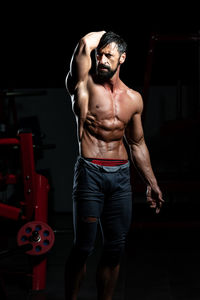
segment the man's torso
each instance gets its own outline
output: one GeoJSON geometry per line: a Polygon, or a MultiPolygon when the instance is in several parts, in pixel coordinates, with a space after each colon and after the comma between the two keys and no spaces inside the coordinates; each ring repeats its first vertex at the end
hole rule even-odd
{"type": "Polygon", "coordinates": [[[127,152],[125,148],[123,138],[125,131],[125,129],[132,116],[137,111],[137,102],[135,92],[126,87],[121,81],[120,88],[113,92],[106,88],[102,85],[94,82],[91,76],[86,85],[84,84],[79,86],[78,90],[75,96],[75,103],[74,110],[78,120],[78,125],[80,148],[80,154],[85,157],[120,159],[127,159],[127,152]]]}

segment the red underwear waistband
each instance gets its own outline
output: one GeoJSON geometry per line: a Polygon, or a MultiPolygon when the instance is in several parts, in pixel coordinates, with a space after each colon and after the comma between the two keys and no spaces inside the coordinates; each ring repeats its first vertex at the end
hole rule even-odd
{"type": "Polygon", "coordinates": [[[122,165],[128,163],[128,160],[124,160],[112,159],[107,159],[91,158],[85,158],[83,159],[87,159],[86,160],[98,165],[105,166],[117,166],[122,165]]]}

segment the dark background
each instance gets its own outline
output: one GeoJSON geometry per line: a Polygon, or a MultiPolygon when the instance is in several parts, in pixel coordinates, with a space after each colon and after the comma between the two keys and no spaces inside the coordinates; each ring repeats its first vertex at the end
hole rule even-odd
{"type": "MultiPolygon", "coordinates": [[[[59,169],[52,171],[50,165],[59,157],[73,157],[68,168],[68,196],[71,192],[70,188],[72,177],[73,165],[77,151],[75,124],[71,110],[70,101],[66,100],[67,106],[59,107],[59,103],[64,102],[68,96],[65,90],[65,78],[73,51],[79,39],[88,32],[102,30],[112,30],[124,37],[128,44],[127,60],[121,69],[121,78],[128,86],[141,92],[143,91],[150,37],[152,33],[175,36],[197,34],[200,28],[197,4],[192,3],[186,4],[175,2],[170,3],[120,2],[93,3],[85,2],[59,2],[53,3],[36,1],[28,4],[10,2],[2,5],[1,15],[0,86],[1,91],[14,90],[23,90],[54,89],[54,93],[62,91],[61,97],[53,102],[57,95],[44,101],[40,98],[34,99],[38,105],[31,106],[31,100],[26,103],[27,107],[23,113],[23,102],[16,107],[19,114],[30,116],[31,112],[39,121],[42,132],[47,133],[47,143],[54,141],[58,149],[62,146],[62,152],[66,146],[67,152],[52,153],[46,161],[46,167],[50,167],[50,176],[57,174],[59,169]],[[48,130],[52,132],[57,126],[56,139],[48,138],[48,130]],[[59,123],[65,115],[65,123],[59,123]],[[50,125],[53,116],[54,128],[50,125]],[[69,151],[68,142],[73,150],[69,151]],[[61,126],[67,130],[63,133],[61,126]],[[57,114],[52,114],[57,108],[57,114]],[[48,114],[51,109],[52,115],[48,114]]],[[[199,125],[199,44],[186,42],[161,42],[155,48],[152,73],[150,79],[150,89],[145,102],[145,112],[144,125],[146,141],[149,148],[154,169],[159,179],[167,176],[167,180],[186,176],[185,173],[195,176],[195,180],[199,178],[198,171],[199,158],[197,144],[198,140],[197,129],[199,125]],[[194,121],[191,126],[186,123],[176,124],[177,119],[189,119],[194,121]],[[175,100],[173,108],[163,97],[171,98],[171,92],[175,100]],[[177,111],[177,107],[181,102],[183,112],[177,111]],[[174,121],[169,124],[170,131],[164,126],[170,121],[174,121]],[[159,99],[153,105],[149,98],[154,100],[159,99]],[[186,155],[182,153],[182,149],[187,149],[186,155]],[[183,129],[177,131],[177,127],[183,129]]],[[[52,180],[52,190],[61,192],[62,188],[52,180]]],[[[60,203],[66,200],[58,200],[52,191],[52,203],[60,203]]],[[[62,177],[61,183],[66,175],[63,170],[62,177]]],[[[48,153],[44,152],[44,159],[48,157],[48,153]]],[[[72,203],[69,195],[67,203],[72,203]]],[[[169,190],[164,186],[164,192],[169,190]]],[[[58,210],[62,210],[61,204],[58,210]]],[[[66,210],[65,204],[62,209],[66,210]]]]}
{"type": "MultiPolygon", "coordinates": [[[[167,33],[168,34],[180,33],[184,34],[191,33],[197,33],[199,29],[199,24],[198,9],[196,4],[171,3],[161,4],[138,2],[105,3],[85,2],[76,2],[72,3],[64,2],[51,3],[35,1],[29,4],[11,3],[2,5],[1,14],[1,57],[0,84],[1,88],[50,87],[63,87],[63,81],[68,67],[72,52],[79,38],[90,31],[101,30],[112,30],[122,35],[129,45],[128,62],[125,72],[125,78],[130,84],[143,85],[144,70],[146,61],[147,49],[151,32],[167,33]]],[[[170,50],[162,56],[162,62],[157,73],[156,80],[160,81],[160,71],[164,69],[163,82],[174,82],[177,70],[172,71],[172,67],[165,69],[172,58],[174,50],[171,53],[170,50]]],[[[178,53],[181,59],[180,69],[189,67],[185,59],[185,51],[179,49],[178,53]]]]}
{"type": "MultiPolygon", "coordinates": [[[[37,146],[52,144],[56,147],[41,151],[35,160],[37,172],[43,172],[49,181],[50,189],[48,196],[49,225],[56,231],[56,243],[48,258],[47,298],[44,293],[44,299],[64,299],[64,261],[71,248],[73,238],[72,215],[72,201],[71,197],[74,165],[78,153],[75,118],[72,113],[70,98],[66,91],[64,84],[72,53],[79,39],[90,31],[111,30],[121,35],[128,42],[128,53],[126,62],[121,69],[121,78],[129,86],[143,94],[150,37],[152,33],[171,36],[196,35],[200,30],[199,7],[196,1],[183,2],[171,1],[157,3],[142,1],[100,1],[96,2],[76,1],[29,1],[25,2],[15,1],[7,1],[0,6],[0,99],[3,103],[0,113],[0,137],[15,136],[17,131],[8,131],[13,128],[13,120],[7,118],[9,108],[6,93],[12,90],[27,94],[15,98],[16,110],[19,122],[16,129],[27,126],[34,131],[35,142],[37,146]],[[37,95],[32,92],[42,91],[46,92],[37,95]]],[[[200,90],[199,86],[200,66],[200,42],[174,42],[162,42],[156,44],[148,92],[144,98],[145,113],[143,119],[145,138],[151,157],[152,165],[162,191],[165,202],[161,214],[157,215],[146,205],[145,186],[133,170],[134,195],[133,200],[133,219],[130,232],[129,249],[122,267],[122,275],[115,299],[167,299],[199,299],[200,292],[199,283],[199,243],[200,213],[199,190],[200,182],[199,169],[200,165],[199,130],[200,90]]],[[[36,294],[28,298],[26,284],[18,274],[14,277],[7,271],[29,266],[23,257],[12,255],[5,261],[1,256],[0,285],[0,299],[1,297],[1,282],[5,281],[5,288],[11,299],[38,299],[36,294]]],[[[9,249],[16,244],[16,236],[20,223],[1,218],[1,230],[0,249],[9,249]]],[[[94,294],[96,290],[94,275],[97,259],[96,254],[89,263],[89,276],[82,291],[86,299],[95,299],[94,294]]],[[[19,204],[22,198],[15,195],[13,185],[9,186],[0,185],[0,202],[19,204]]],[[[0,157],[1,166],[8,163],[8,159],[16,161],[9,149],[10,158],[5,151],[5,159],[0,157]]]]}

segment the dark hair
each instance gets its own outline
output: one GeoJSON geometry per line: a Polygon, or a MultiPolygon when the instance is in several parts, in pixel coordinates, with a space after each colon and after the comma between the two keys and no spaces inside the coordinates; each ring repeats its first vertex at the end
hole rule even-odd
{"type": "Polygon", "coordinates": [[[97,48],[97,51],[105,47],[109,44],[113,42],[118,46],[118,50],[120,54],[120,55],[125,52],[127,51],[127,45],[123,38],[121,37],[117,34],[111,31],[109,31],[105,33],[101,38],[97,48]]]}

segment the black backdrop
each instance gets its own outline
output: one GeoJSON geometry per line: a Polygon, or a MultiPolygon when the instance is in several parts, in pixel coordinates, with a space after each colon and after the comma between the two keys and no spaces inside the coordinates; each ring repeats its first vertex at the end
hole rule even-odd
{"type": "MultiPolygon", "coordinates": [[[[127,41],[129,48],[127,64],[124,66],[123,75],[128,84],[143,85],[144,70],[146,61],[147,49],[151,32],[166,33],[170,34],[179,33],[197,33],[200,28],[197,4],[188,4],[178,3],[156,4],[141,2],[105,2],[64,2],[58,1],[55,3],[34,1],[26,4],[9,2],[1,6],[0,34],[1,43],[0,52],[0,89],[15,88],[30,88],[46,87],[55,88],[64,86],[64,80],[71,56],[73,50],[79,38],[88,32],[98,30],[112,30],[122,35],[127,41]]],[[[177,74],[169,68],[164,73],[163,81],[168,82],[177,74]]],[[[173,54],[171,51],[161,56],[162,62],[167,66],[173,54]]],[[[185,53],[178,49],[179,54],[182,58],[184,63],[185,53]]],[[[155,80],[159,80],[159,68],[155,80]]],[[[164,66],[159,63],[160,70],[164,66]]]]}

